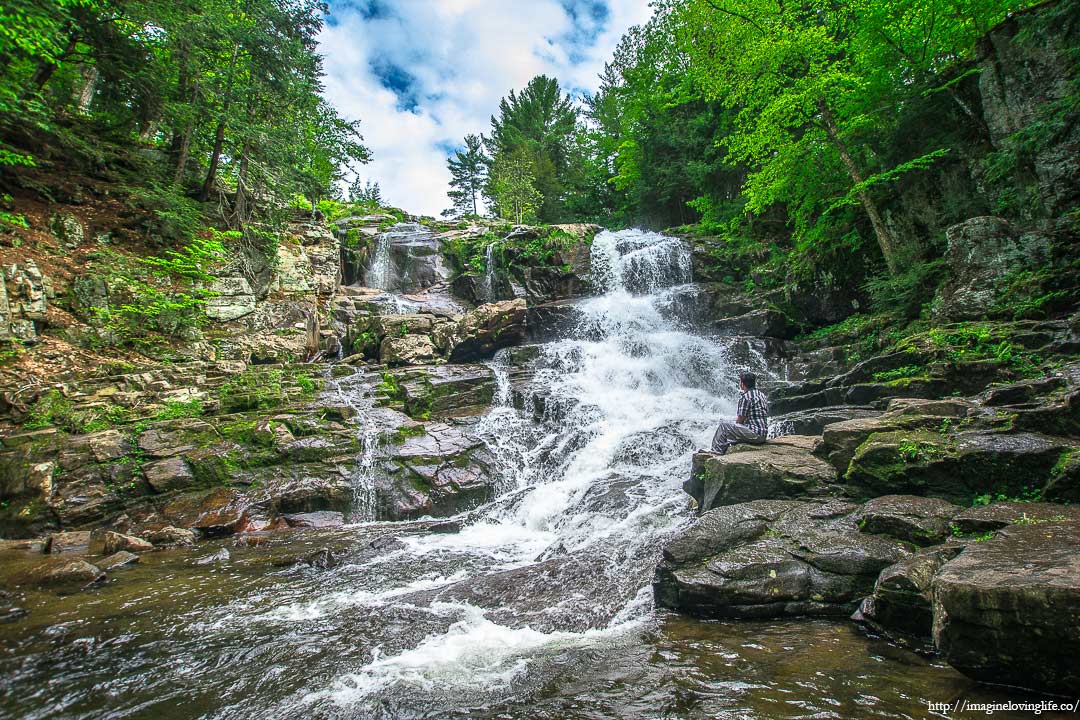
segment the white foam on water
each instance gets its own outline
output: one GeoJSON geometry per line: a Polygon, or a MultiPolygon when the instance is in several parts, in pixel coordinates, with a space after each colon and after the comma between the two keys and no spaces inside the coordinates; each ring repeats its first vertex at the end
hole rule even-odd
{"type": "Polygon", "coordinates": [[[578,647],[613,643],[621,635],[640,627],[641,621],[636,619],[624,621],[601,629],[592,629],[579,633],[557,631],[546,633],[527,627],[511,628],[489,621],[482,609],[468,604],[438,603],[432,606],[440,611],[460,613],[461,618],[442,633],[430,635],[412,649],[384,657],[378,655],[359,671],[338,678],[328,690],[308,695],[304,701],[314,703],[328,699],[338,705],[351,705],[394,687],[428,693],[452,689],[503,690],[543,653],[578,647]]]}

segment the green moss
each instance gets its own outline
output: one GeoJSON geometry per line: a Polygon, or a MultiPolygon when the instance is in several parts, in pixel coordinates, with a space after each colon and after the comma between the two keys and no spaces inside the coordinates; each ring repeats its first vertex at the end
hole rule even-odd
{"type": "Polygon", "coordinates": [[[426,430],[423,425],[418,425],[414,427],[401,427],[389,436],[387,442],[392,445],[398,445],[402,444],[411,438],[426,435],[426,430]]]}

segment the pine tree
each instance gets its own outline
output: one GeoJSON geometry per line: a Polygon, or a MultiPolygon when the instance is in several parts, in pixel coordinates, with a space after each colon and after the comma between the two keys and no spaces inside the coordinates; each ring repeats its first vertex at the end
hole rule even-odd
{"type": "Polygon", "coordinates": [[[446,163],[451,174],[449,197],[453,203],[453,208],[449,213],[459,215],[478,215],[478,196],[482,190],[487,179],[487,166],[489,161],[482,150],[483,140],[482,136],[472,134],[465,136],[465,151],[458,150],[446,163]]]}

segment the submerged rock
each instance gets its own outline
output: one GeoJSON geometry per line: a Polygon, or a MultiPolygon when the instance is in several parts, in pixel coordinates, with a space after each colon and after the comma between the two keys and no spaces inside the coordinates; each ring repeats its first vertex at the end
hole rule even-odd
{"type": "Polygon", "coordinates": [[[1080,558],[1080,523],[1075,522],[1016,525],[1005,529],[989,540],[969,544],[965,551],[942,568],[933,581],[933,638],[944,659],[963,673],[975,679],[1073,696],[1080,690],[1080,558]]]}
{"type": "Polygon", "coordinates": [[[95,554],[108,555],[113,555],[122,551],[135,553],[148,551],[154,549],[154,545],[150,542],[141,538],[112,531],[106,531],[94,538],[91,544],[91,549],[95,554]]]}
{"type": "Polygon", "coordinates": [[[138,563],[140,560],[139,556],[133,553],[121,550],[104,558],[98,563],[103,570],[108,571],[138,563]]]}
{"type": "Polygon", "coordinates": [[[76,559],[58,563],[47,563],[31,570],[28,578],[31,583],[38,586],[62,589],[73,589],[77,587],[84,587],[104,581],[106,577],[105,573],[98,567],[83,560],[76,559]]]}
{"type": "Polygon", "coordinates": [[[156,546],[187,546],[194,545],[197,539],[196,533],[191,530],[179,528],[172,526],[167,526],[145,533],[145,538],[156,546]]]}

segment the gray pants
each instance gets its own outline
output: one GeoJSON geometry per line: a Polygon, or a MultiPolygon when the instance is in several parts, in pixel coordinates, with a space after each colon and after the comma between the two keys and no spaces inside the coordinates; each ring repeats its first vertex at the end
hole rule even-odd
{"type": "Polygon", "coordinates": [[[721,422],[715,434],[712,443],[712,451],[721,454],[726,453],[729,448],[738,443],[745,443],[759,445],[765,443],[766,437],[745,426],[734,423],[721,422]]]}

